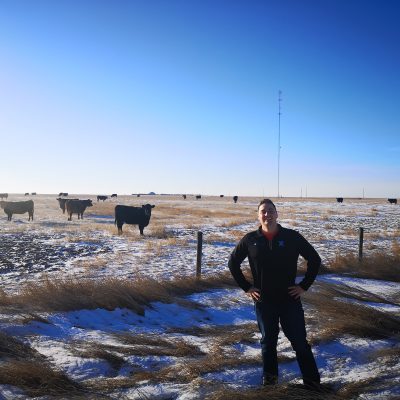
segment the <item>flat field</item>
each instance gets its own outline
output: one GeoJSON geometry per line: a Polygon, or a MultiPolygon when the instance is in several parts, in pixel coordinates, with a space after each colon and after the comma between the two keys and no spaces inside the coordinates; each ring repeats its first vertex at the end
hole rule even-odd
{"type": "MultiPolygon", "coordinates": [[[[198,201],[191,195],[185,200],[180,196],[121,196],[98,203],[95,196],[78,194],[69,197],[84,199],[91,198],[94,205],[86,210],[83,220],[67,221],[54,195],[31,196],[35,203],[34,221],[28,222],[28,215],[14,215],[12,221],[0,209],[0,333],[1,337],[0,392],[6,398],[61,398],[175,399],[290,398],[311,398],[299,384],[299,373],[293,351],[283,334],[279,339],[280,369],[280,386],[260,390],[261,360],[252,302],[235,285],[227,272],[228,257],[234,246],[245,233],[257,227],[257,204],[261,198],[243,197],[234,205],[232,198],[204,196],[198,201]],[[118,235],[114,220],[114,207],[118,204],[139,206],[147,203],[155,205],[149,225],[141,237],[137,226],[123,225],[123,235],[118,235]],[[197,231],[203,232],[202,280],[195,280],[197,231]]],[[[384,199],[345,199],[341,205],[334,199],[284,198],[274,199],[282,226],[298,230],[316,247],[323,260],[323,267],[317,281],[304,297],[309,336],[324,383],[334,389],[334,393],[312,394],[313,398],[391,398],[400,395],[400,357],[400,206],[388,204],[384,199]],[[364,227],[363,262],[358,261],[359,227],[364,227]]],[[[10,195],[8,201],[27,200],[26,196],[10,195]]],[[[304,263],[300,260],[299,277],[304,271],[304,263]]]]}

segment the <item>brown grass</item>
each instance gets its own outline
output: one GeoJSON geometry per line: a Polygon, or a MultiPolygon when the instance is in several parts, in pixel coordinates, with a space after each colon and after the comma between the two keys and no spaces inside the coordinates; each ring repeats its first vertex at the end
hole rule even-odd
{"type": "Polygon", "coordinates": [[[323,342],[331,340],[338,336],[349,334],[359,337],[375,339],[394,338],[400,339],[400,320],[396,317],[379,310],[360,304],[348,301],[339,300],[337,296],[349,300],[354,300],[354,296],[335,286],[322,283],[316,283],[312,292],[307,294],[304,298],[304,302],[310,306],[312,310],[307,313],[310,315],[316,315],[316,321],[319,327],[318,331],[312,336],[312,342],[323,342]]]}
{"type": "Polygon", "coordinates": [[[346,273],[356,277],[381,280],[386,280],[396,282],[400,282],[400,246],[392,245],[393,250],[393,254],[384,254],[380,253],[364,256],[360,263],[358,257],[352,254],[342,255],[337,255],[335,259],[328,262],[325,266],[328,272],[342,273],[346,273]]]}
{"type": "Polygon", "coordinates": [[[258,332],[257,323],[250,323],[252,324],[233,325],[229,326],[225,325],[221,326],[210,326],[204,327],[196,326],[189,328],[172,328],[166,332],[178,333],[187,335],[191,335],[201,337],[210,337],[221,346],[239,343],[246,343],[250,344],[258,342],[260,340],[254,336],[258,332]]]}
{"type": "Polygon", "coordinates": [[[196,307],[196,304],[189,304],[189,301],[175,298],[219,287],[236,286],[229,273],[225,273],[201,279],[191,278],[178,278],[172,281],[157,281],[153,279],[139,279],[132,281],[114,278],[100,279],[79,279],[73,278],[57,280],[48,278],[38,283],[28,283],[22,287],[19,293],[13,294],[0,293],[0,305],[14,305],[27,308],[29,310],[64,311],[101,308],[111,310],[118,308],[128,308],[140,315],[144,315],[144,307],[149,306],[151,302],[160,301],[168,303],[177,301],[178,303],[196,307]]]}
{"type": "Polygon", "coordinates": [[[53,370],[47,364],[28,361],[20,361],[14,360],[0,365],[0,384],[15,386],[23,390],[29,396],[56,396],[67,395],[71,398],[83,395],[83,388],[78,384],[74,382],[61,372],[53,370]]]}
{"type": "Polygon", "coordinates": [[[166,225],[160,224],[159,223],[150,226],[150,231],[149,236],[150,234],[152,238],[162,239],[175,238],[176,234],[172,231],[168,229],[166,225]]]}
{"type": "Polygon", "coordinates": [[[197,348],[198,347],[186,342],[185,340],[177,338],[164,338],[159,335],[130,334],[126,333],[127,334],[116,334],[115,337],[127,347],[129,355],[149,356],[150,355],[181,357],[191,357],[203,355],[205,354],[197,348]]]}
{"type": "Polygon", "coordinates": [[[114,348],[110,346],[105,346],[97,343],[95,344],[89,344],[85,343],[85,344],[81,346],[75,347],[70,346],[72,354],[73,354],[79,357],[85,358],[100,359],[106,361],[114,370],[118,371],[125,363],[124,358],[116,354],[114,348]]]}
{"type": "Polygon", "coordinates": [[[372,361],[379,359],[380,361],[384,360],[387,368],[392,370],[397,367],[398,361],[400,358],[400,347],[399,343],[397,343],[388,348],[379,349],[372,352],[368,355],[368,358],[372,361]]]}
{"type": "Polygon", "coordinates": [[[144,372],[137,374],[136,379],[139,380],[150,380],[153,382],[171,382],[188,383],[201,376],[208,373],[215,372],[230,368],[235,368],[240,366],[253,365],[261,365],[259,357],[250,358],[241,356],[240,354],[231,355],[211,353],[197,360],[189,360],[166,367],[156,372],[144,372]]]}
{"type": "Polygon", "coordinates": [[[239,226],[244,224],[248,224],[254,222],[254,223],[255,228],[257,225],[254,215],[253,216],[241,217],[236,217],[233,219],[225,221],[220,224],[221,227],[230,227],[239,226]]]}
{"type": "Polygon", "coordinates": [[[14,359],[21,360],[32,359],[43,360],[43,358],[34,350],[29,346],[25,344],[13,337],[2,332],[0,332],[0,356],[2,360],[9,359],[14,359]]]}
{"type": "Polygon", "coordinates": [[[75,261],[75,265],[86,269],[89,270],[97,269],[106,268],[109,262],[110,261],[105,258],[104,259],[104,255],[100,256],[94,257],[90,257],[90,259],[79,259],[75,261]]]}
{"type": "Polygon", "coordinates": [[[279,385],[257,389],[239,390],[235,390],[225,385],[219,384],[221,385],[216,384],[212,393],[210,393],[208,399],[213,400],[281,400],[285,399],[292,400],[340,400],[348,398],[338,394],[329,393],[327,390],[320,393],[308,390],[300,385],[279,385]]]}

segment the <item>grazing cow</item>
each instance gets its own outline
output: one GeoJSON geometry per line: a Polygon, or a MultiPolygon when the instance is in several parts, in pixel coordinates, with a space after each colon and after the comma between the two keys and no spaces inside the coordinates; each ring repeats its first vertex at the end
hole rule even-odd
{"type": "Polygon", "coordinates": [[[27,212],[29,216],[28,221],[33,220],[34,207],[34,203],[31,199],[27,201],[13,202],[0,201],[0,205],[1,207],[7,215],[8,219],[8,221],[11,221],[13,213],[14,214],[23,214],[27,212]]]}
{"type": "Polygon", "coordinates": [[[87,200],[67,200],[66,205],[66,209],[69,216],[68,220],[71,221],[72,219],[72,214],[78,214],[78,219],[83,219],[83,214],[86,208],[89,207],[93,206],[92,202],[93,201],[89,199],[87,200]]]}
{"type": "Polygon", "coordinates": [[[117,193],[116,195],[115,193],[111,195],[111,198],[117,198],[117,193]]]}
{"type": "Polygon", "coordinates": [[[196,199],[199,200],[197,199],[201,199],[201,195],[196,195],[196,199]]]}
{"type": "Polygon", "coordinates": [[[221,193],[220,198],[223,198],[225,196],[222,194],[221,193]]]}
{"type": "Polygon", "coordinates": [[[336,199],[338,203],[343,203],[343,198],[341,197],[337,198],[336,199]]]}
{"type": "Polygon", "coordinates": [[[25,196],[29,196],[29,193],[27,192],[26,191],[25,196]]]}
{"type": "Polygon", "coordinates": [[[388,201],[390,204],[397,204],[397,199],[393,198],[389,198],[388,201]]]}
{"type": "Polygon", "coordinates": [[[3,198],[6,198],[7,200],[8,196],[8,193],[0,193],[0,197],[3,201],[3,198]]]}
{"type": "Polygon", "coordinates": [[[70,200],[77,200],[79,199],[74,199],[60,198],[55,199],[59,202],[59,205],[63,212],[63,214],[65,214],[66,204],[67,201],[70,200]]]}
{"type": "Polygon", "coordinates": [[[130,206],[118,205],[115,208],[115,223],[118,228],[118,234],[122,234],[122,227],[124,223],[128,224],[137,225],[139,226],[140,234],[143,235],[143,230],[149,223],[151,215],[151,210],[156,206],[154,205],[146,204],[141,207],[134,207],[130,206]]]}
{"type": "Polygon", "coordinates": [[[186,194],[181,195],[184,197],[182,198],[186,200],[187,197],[186,194]]]}
{"type": "Polygon", "coordinates": [[[108,200],[108,196],[102,195],[98,195],[97,197],[97,201],[102,200],[104,202],[107,198],[108,200]]]}
{"type": "Polygon", "coordinates": [[[237,203],[238,199],[238,196],[233,196],[233,199],[234,203],[237,203]]]}

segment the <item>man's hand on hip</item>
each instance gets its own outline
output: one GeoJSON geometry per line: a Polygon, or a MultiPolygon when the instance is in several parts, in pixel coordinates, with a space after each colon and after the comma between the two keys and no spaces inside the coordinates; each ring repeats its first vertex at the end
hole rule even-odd
{"type": "Polygon", "coordinates": [[[289,294],[291,296],[295,299],[300,299],[301,295],[306,291],[301,287],[302,286],[296,285],[288,288],[289,294]]]}
{"type": "Polygon", "coordinates": [[[259,301],[260,299],[260,293],[259,289],[252,287],[246,293],[246,295],[250,297],[255,301],[259,301]]]}

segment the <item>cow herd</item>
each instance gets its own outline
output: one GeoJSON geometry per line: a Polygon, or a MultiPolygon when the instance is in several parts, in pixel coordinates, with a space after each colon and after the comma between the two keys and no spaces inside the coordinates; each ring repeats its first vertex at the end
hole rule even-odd
{"type": "MultiPolygon", "coordinates": [[[[141,207],[137,207],[121,205],[117,205],[115,208],[115,219],[114,224],[117,225],[118,230],[118,234],[122,234],[122,226],[125,224],[138,225],[140,233],[143,236],[143,230],[150,223],[151,211],[156,205],[146,204],[141,207]]],[[[68,221],[72,221],[72,215],[77,214],[79,219],[83,219],[83,214],[87,207],[93,207],[93,202],[89,199],[85,200],[77,199],[73,199],[58,197],[57,200],[63,213],[67,212],[68,217],[68,221]]],[[[29,216],[28,221],[33,220],[34,207],[34,203],[32,200],[24,201],[18,201],[14,202],[1,200],[0,205],[6,214],[8,221],[11,221],[13,214],[21,214],[28,213],[29,216]]],[[[97,196],[98,201],[104,199],[100,198],[108,196],[97,196]]],[[[2,198],[8,198],[8,194],[3,194],[2,198]]],[[[65,193],[60,193],[63,195],[69,195],[65,193]]]]}
{"type": "MultiPolygon", "coordinates": [[[[397,204],[397,199],[395,198],[388,198],[387,201],[391,204],[397,204]]],[[[336,200],[339,203],[343,203],[344,199],[343,197],[337,197],[336,200]]]]}
{"type": "MultiPolygon", "coordinates": [[[[143,230],[149,224],[151,216],[151,212],[155,205],[145,204],[140,207],[136,207],[123,205],[117,205],[115,208],[115,219],[114,223],[118,229],[118,234],[122,234],[122,228],[124,224],[138,225],[140,233],[143,236],[143,230]]],[[[8,198],[8,193],[0,193],[0,206],[4,211],[7,216],[7,220],[11,221],[13,214],[21,214],[28,213],[28,221],[33,220],[34,208],[34,203],[32,200],[24,201],[3,201],[3,198],[8,198]]],[[[83,200],[59,197],[57,200],[63,213],[67,210],[68,221],[72,221],[72,215],[77,214],[79,219],[83,219],[83,214],[87,207],[93,207],[92,199],[83,200]]],[[[104,201],[109,197],[104,195],[97,195],[97,201],[104,201]]],[[[390,204],[397,204],[397,199],[393,198],[387,199],[390,204]]],[[[336,198],[337,202],[343,203],[343,198],[336,198]]],[[[61,192],[59,196],[68,196],[68,193],[61,192]]],[[[239,196],[234,196],[233,199],[236,204],[239,196]]],[[[116,198],[118,194],[112,194],[110,198],[116,198]]],[[[197,200],[201,199],[201,195],[194,196],[197,200]]],[[[186,194],[182,197],[186,200],[186,194]]]]}

